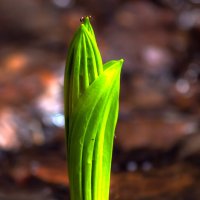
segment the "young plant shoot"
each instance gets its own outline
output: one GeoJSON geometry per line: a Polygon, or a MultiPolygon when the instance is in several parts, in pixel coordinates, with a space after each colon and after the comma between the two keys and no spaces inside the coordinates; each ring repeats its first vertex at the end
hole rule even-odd
{"type": "Polygon", "coordinates": [[[122,59],[117,61],[113,60],[103,64],[101,56],[96,41],[93,29],[89,20],[90,17],[81,18],[81,24],[75,34],[70,46],[68,53],[65,72],[64,85],[65,124],[66,134],[67,152],[68,170],[70,185],[70,194],[71,200],[109,200],[109,195],[110,175],[112,154],[113,142],[115,129],[118,116],[120,80],[120,74],[123,61],[122,59]]]}

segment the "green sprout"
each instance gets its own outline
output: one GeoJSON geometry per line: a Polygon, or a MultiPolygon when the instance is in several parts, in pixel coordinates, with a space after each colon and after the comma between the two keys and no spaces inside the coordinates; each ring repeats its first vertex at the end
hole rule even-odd
{"type": "Polygon", "coordinates": [[[65,72],[64,85],[65,124],[67,149],[67,156],[70,187],[70,194],[71,200],[109,200],[109,195],[110,177],[113,143],[116,124],[118,116],[119,104],[120,74],[123,61],[122,59],[117,61],[113,60],[103,64],[101,56],[96,41],[94,32],[89,20],[90,17],[81,18],[81,24],[74,36],[69,48],[65,72]]]}

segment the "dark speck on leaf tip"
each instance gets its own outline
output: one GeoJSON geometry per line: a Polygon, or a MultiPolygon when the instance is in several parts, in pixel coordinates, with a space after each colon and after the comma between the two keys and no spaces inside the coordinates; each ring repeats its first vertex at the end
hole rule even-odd
{"type": "Polygon", "coordinates": [[[90,15],[88,16],[83,16],[80,18],[80,22],[82,22],[82,23],[87,19],[91,19],[93,17],[90,15]]]}

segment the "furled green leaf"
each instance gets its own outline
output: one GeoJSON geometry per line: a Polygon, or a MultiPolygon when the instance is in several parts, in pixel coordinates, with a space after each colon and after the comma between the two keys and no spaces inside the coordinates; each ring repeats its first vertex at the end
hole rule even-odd
{"type": "Polygon", "coordinates": [[[65,92],[64,98],[65,108],[65,115],[67,147],[67,155],[69,175],[70,185],[70,192],[71,200],[107,200],[109,197],[110,171],[111,166],[112,152],[114,133],[118,115],[118,105],[120,82],[120,74],[123,60],[109,62],[102,66],[102,60],[96,42],[94,32],[87,16],[75,35],[70,46],[67,61],[65,75],[65,84],[64,88],[65,92]]]}

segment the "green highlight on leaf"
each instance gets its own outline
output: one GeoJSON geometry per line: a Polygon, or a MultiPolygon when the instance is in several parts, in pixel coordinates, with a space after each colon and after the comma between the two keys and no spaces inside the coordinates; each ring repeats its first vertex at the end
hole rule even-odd
{"type": "Polygon", "coordinates": [[[74,36],[69,48],[65,72],[64,85],[65,128],[66,134],[67,157],[70,186],[70,194],[71,200],[109,200],[109,195],[110,175],[114,134],[118,116],[119,104],[120,76],[123,60],[113,61],[115,60],[110,61],[103,65],[102,60],[96,41],[94,32],[89,20],[89,17],[85,17],[82,23],[74,36]]]}

